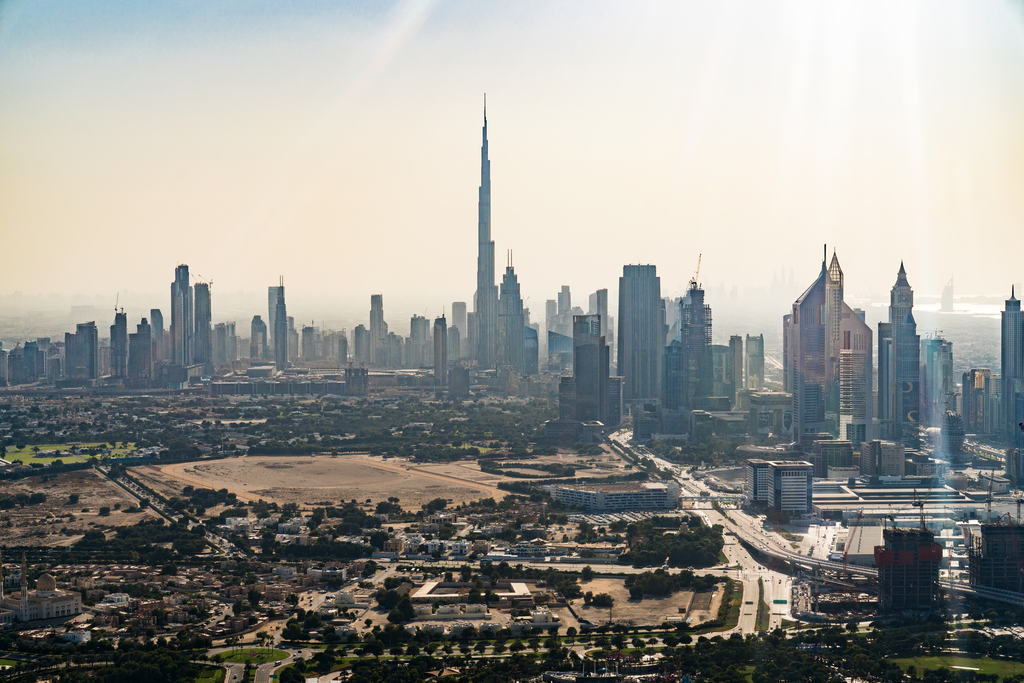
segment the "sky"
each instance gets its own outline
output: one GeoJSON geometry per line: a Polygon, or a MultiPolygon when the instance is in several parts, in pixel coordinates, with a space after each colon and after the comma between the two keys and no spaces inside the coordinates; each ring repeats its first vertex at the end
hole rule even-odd
{"type": "Polygon", "coordinates": [[[840,254],[849,297],[887,292],[903,259],[916,292],[935,295],[953,275],[959,292],[1003,296],[1024,277],[1024,5],[982,0],[967,2],[497,2],[412,0],[396,2],[53,2],[4,0],[0,13],[0,294],[160,297],[147,306],[166,306],[175,264],[185,263],[203,280],[213,281],[215,322],[220,292],[265,305],[266,287],[284,276],[291,306],[368,310],[369,295],[383,292],[388,309],[436,315],[453,301],[472,301],[476,270],[477,198],[483,94],[487,93],[497,280],[509,249],[528,305],[536,312],[566,283],[585,309],[588,292],[607,286],[613,302],[623,263],[655,263],[666,295],[681,295],[700,258],[704,287],[768,288],[776,272],[792,273],[801,291],[819,271],[823,246],[840,254]]]}

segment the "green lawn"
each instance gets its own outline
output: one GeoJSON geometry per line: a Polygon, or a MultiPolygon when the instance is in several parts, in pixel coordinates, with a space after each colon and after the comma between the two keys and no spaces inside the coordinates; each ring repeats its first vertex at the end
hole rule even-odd
{"type": "Polygon", "coordinates": [[[219,667],[205,667],[198,678],[195,679],[195,683],[223,683],[225,675],[225,670],[219,667]]]}
{"type": "Polygon", "coordinates": [[[943,655],[941,656],[926,656],[892,660],[905,670],[911,665],[915,666],[919,675],[925,670],[945,668],[963,667],[984,674],[993,674],[1004,676],[1024,672],[1024,663],[1000,660],[984,657],[943,655]]]}
{"type": "Polygon", "coordinates": [[[9,659],[4,659],[0,658],[0,667],[6,666],[10,666],[12,667],[16,665],[18,661],[9,659]]]}
{"type": "Polygon", "coordinates": [[[228,662],[239,663],[251,662],[257,664],[283,660],[291,655],[283,650],[256,648],[254,649],[246,649],[228,653],[222,653],[223,660],[228,662]]]}
{"type": "MultiPolygon", "coordinates": [[[[4,459],[11,462],[20,462],[24,464],[37,463],[44,465],[48,465],[55,461],[60,460],[65,463],[82,462],[87,461],[89,457],[67,453],[71,446],[67,444],[40,444],[25,447],[24,449],[19,449],[12,446],[8,449],[4,459]],[[48,457],[35,457],[36,447],[41,451],[61,451],[56,456],[48,457]]],[[[129,443],[127,447],[119,446],[112,451],[111,457],[123,457],[135,450],[135,443],[129,443]]],[[[79,445],[84,448],[99,447],[100,443],[84,443],[79,445]]]]}

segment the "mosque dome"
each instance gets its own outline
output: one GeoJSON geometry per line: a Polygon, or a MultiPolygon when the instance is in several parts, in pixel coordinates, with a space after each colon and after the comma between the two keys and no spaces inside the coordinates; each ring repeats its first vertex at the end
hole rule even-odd
{"type": "Polygon", "coordinates": [[[40,576],[37,580],[36,586],[39,591],[56,591],[56,579],[51,575],[47,573],[40,576]]]}

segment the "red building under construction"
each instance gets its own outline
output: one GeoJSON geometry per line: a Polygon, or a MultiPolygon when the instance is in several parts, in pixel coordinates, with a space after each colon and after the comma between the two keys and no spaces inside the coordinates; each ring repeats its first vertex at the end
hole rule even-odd
{"type": "Polygon", "coordinates": [[[938,600],[938,578],[942,555],[942,546],[934,542],[934,535],[926,529],[908,529],[888,528],[883,531],[884,546],[876,546],[874,550],[875,562],[879,572],[880,590],[880,609],[884,612],[889,612],[930,610],[936,607],[938,600]]]}

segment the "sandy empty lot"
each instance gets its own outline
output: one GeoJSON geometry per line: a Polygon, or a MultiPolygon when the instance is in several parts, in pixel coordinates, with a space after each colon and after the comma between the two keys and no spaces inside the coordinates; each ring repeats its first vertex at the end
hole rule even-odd
{"type": "Polygon", "coordinates": [[[396,495],[406,509],[419,509],[422,504],[435,498],[446,498],[457,504],[488,497],[502,498],[505,494],[487,483],[471,481],[455,472],[438,472],[419,467],[411,467],[404,461],[383,459],[360,455],[339,456],[270,456],[242,457],[198,463],[185,463],[159,467],[162,476],[176,479],[184,484],[218,490],[225,488],[244,500],[263,500],[285,503],[293,502],[298,504],[333,503],[354,499],[361,502],[370,499],[377,502],[396,495]]]}
{"type": "MultiPolygon", "coordinates": [[[[647,597],[642,600],[631,600],[623,579],[596,578],[588,582],[581,582],[581,588],[584,592],[607,593],[615,599],[611,614],[611,622],[626,625],[659,625],[670,617],[681,617],[692,616],[694,624],[709,620],[717,611],[719,600],[711,601],[713,610],[691,611],[688,616],[687,611],[695,597],[699,599],[702,595],[691,592],[679,592],[667,597],[647,597]]],[[[572,605],[581,620],[587,620],[596,625],[608,623],[609,617],[609,609],[586,606],[582,598],[572,601],[572,605]]]]}
{"type": "Polygon", "coordinates": [[[5,545],[46,546],[66,546],[77,542],[85,531],[95,528],[133,525],[143,520],[158,517],[151,509],[128,514],[122,510],[137,505],[137,500],[90,469],[52,476],[45,482],[41,476],[0,483],[0,497],[12,496],[18,493],[44,493],[47,497],[45,503],[0,511],[0,526],[5,527],[8,521],[13,525],[9,528],[3,528],[0,535],[5,545]],[[99,516],[99,508],[106,506],[112,509],[108,516],[99,516]],[[73,492],[79,496],[77,504],[70,504],[69,497],[73,492]],[[120,503],[121,510],[113,509],[120,503]]]}

